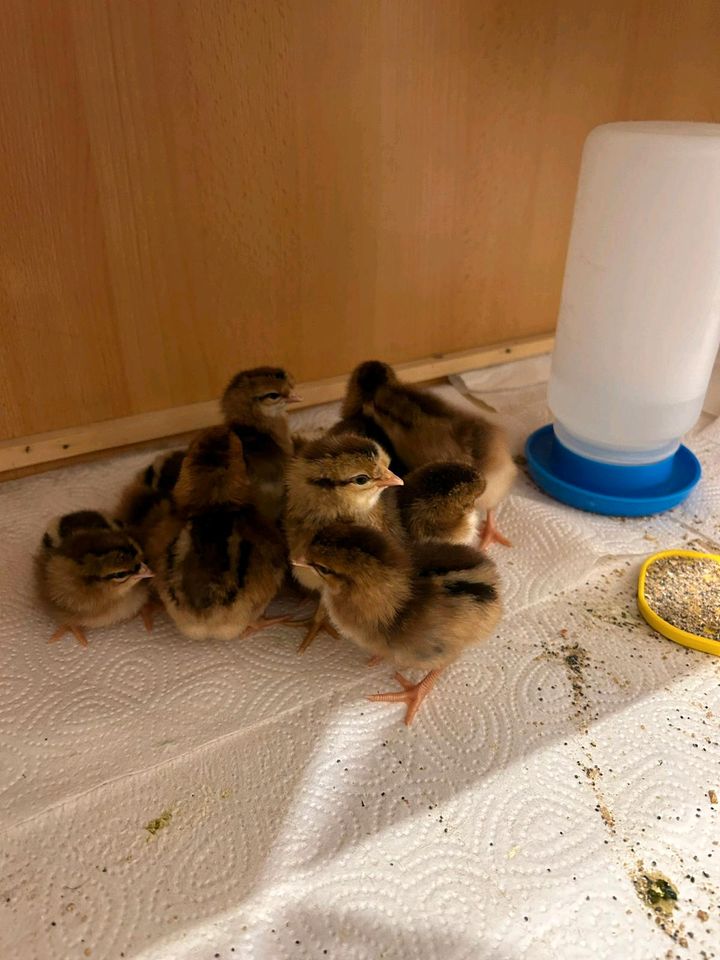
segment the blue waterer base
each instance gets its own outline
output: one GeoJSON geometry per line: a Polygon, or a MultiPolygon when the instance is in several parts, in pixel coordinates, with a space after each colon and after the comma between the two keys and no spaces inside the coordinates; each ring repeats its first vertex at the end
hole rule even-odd
{"type": "Polygon", "coordinates": [[[551,425],[546,425],[533,433],[527,440],[525,451],[531,476],[544,491],[557,500],[581,510],[612,516],[642,516],[658,513],[674,507],[685,499],[700,479],[701,469],[699,461],[687,447],[681,446],[671,457],[654,464],[635,466],[606,464],[580,456],[571,451],[558,440],[551,425]]]}

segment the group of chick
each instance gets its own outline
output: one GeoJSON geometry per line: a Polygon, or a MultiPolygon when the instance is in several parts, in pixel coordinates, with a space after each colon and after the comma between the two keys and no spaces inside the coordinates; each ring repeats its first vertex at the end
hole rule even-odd
{"type": "Polygon", "coordinates": [[[265,609],[283,587],[320,594],[316,611],[307,624],[302,652],[322,629],[351,641],[371,655],[370,664],[387,660],[399,670],[422,669],[426,675],[416,684],[395,673],[400,690],[371,696],[375,700],[406,703],[405,724],[409,724],[440,673],[466,649],[491,635],[501,616],[498,575],[485,550],[494,542],[510,545],[495,526],[494,509],[514,481],[516,470],[503,430],[479,416],[462,412],[431,393],[402,383],[388,364],[370,360],[357,367],[350,378],[340,420],[318,440],[291,436],[286,407],[297,400],[292,379],[282,368],[264,367],[240,372],[230,381],[221,399],[224,424],[200,431],[186,449],[160,455],[124,490],[114,515],[86,509],[54,520],[44,534],[36,560],[39,588],[60,623],[50,642],[70,632],[86,646],[85,628],[108,625],[141,614],[149,631],[155,607],[163,606],[180,631],[192,639],[234,639],[292,617],[265,618],[265,609]]]}

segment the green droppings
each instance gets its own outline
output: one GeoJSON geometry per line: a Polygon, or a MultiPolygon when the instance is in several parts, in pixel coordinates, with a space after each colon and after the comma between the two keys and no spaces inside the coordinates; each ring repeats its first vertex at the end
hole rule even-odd
{"type": "Polygon", "coordinates": [[[154,835],[169,825],[172,818],[172,811],[166,810],[160,814],[160,816],[150,821],[146,824],[144,829],[148,831],[152,835],[154,835]]]}
{"type": "Polygon", "coordinates": [[[678,894],[677,888],[664,876],[659,873],[643,873],[638,875],[634,881],[636,891],[641,900],[657,912],[669,916],[677,906],[678,894]]]}

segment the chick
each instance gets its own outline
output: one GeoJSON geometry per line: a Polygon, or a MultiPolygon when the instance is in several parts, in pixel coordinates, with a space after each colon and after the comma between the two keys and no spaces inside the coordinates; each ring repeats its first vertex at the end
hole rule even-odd
{"type": "Polygon", "coordinates": [[[437,540],[445,542],[477,546],[479,538],[478,502],[485,490],[485,480],[480,471],[468,463],[447,461],[432,463],[416,469],[406,476],[404,487],[398,491],[397,500],[403,524],[411,540],[416,542],[437,540]]]}
{"type": "MultiPolygon", "coordinates": [[[[359,381],[358,374],[361,368],[356,368],[348,382],[341,410],[341,419],[327,431],[326,436],[340,436],[349,434],[366,438],[374,441],[387,453],[390,459],[389,466],[391,471],[402,478],[408,473],[408,468],[397,455],[388,436],[372,417],[363,412],[364,403],[366,399],[361,381],[359,381]]],[[[296,445],[296,453],[300,452],[296,445]]]]}
{"type": "Polygon", "coordinates": [[[282,368],[261,367],[239,372],[229,383],[221,399],[221,407],[225,421],[241,440],[249,480],[253,486],[255,503],[265,519],[274,522],[281,516],[283,507],[285,467],[294,450],[287,417],[287,405],[301,400],[293,391],[294,381],[282,368]]]}
{"type": "Polygon", "coordinates": [[[148,467],[142,469],[128,487],[124,489],[115,515],[121,520],[139,543],[144,547],[150,530],[155,526],[161,518],[172,510],[173,503],[172,494],[177,481],[185,454],[185,450],[178,450],[167,453],[160,453],[148,467]]]}
{"type": "Polygon", "coordinates": [[[322,578],[323,602],[339,632],[375,657],[389,660],[399,669],[421,669],[427,672],[417,684],[409,681],[399,672],[395,675],[403,690],[370,696],[369,700],[407,703],[405,723],[410,725],[421,703],[444,669],[458,658],[464,650],[482,642],[492,634],[501,616],[498,576],[494,564],[481,553],[466,546],[447,544],[422,545],[411,554],[403,545],[372,528],[339,522],[317,531],[304,556],[293,561],[301,569],[311,569],[322,578]]]}
{"type": "Polygon", "coordinates": [[[413,469],[433,461],[464,460],[470,462],[483,473],[486,487],[479,504],[487,513],[481,541],[483,550],[495,541],[510,547],[510,543],[496,528],[494,515],[495,507],[510,489],[517,472],[503,429],[479,416],[466,413],[455,408],[437,396],[401,383],[389,365],[374,360],[360,365],[354,373],[362,392],[364,413],[372,417],[389,437],[399,456],[413,469]]]}
{"type": "Polygon", "coordinates": [[[144,562],[140,546],[118,523],[105,514],[97,511],[83,510],[60,517],[51,522],[43,536],[40,549],[35,558],[36,577],[41,596],[49,605],[60,625],[48,642],[54,642],[71,631],[80,644],[87,646],[87,639],[83,628],[106,626],[131,618],[141,612],[148,599],[148,579],[154,575],[144,562]]]}
{"type": "MultiPolygon", "coordinates": [[[[291,557],[302,554],[319,528],[338,520],[360,522],[387,532],[392,536],[401,538],[403,533],[395,504],[382,494],[390,487],[402,485],[403,481],[389,469],[389,456],[374,441],[358,436],[341,434],[327,436],[306,444],[290,464],[287,474],[287,494],[285,518],[285,530],[291,557]]],[[[299,583],[310,590],[319,591],[323,581],[313,570],[293,567],[293,574],[299,583]]],[[[325,625],[325,615],[321,604],[299,651],[303,652],[325,625]]]]}
{"type": "Polygon", "coordinates": [[[175,512],[162,518],[148,537],[148,554],[157,574],[156,587],[169,615],[183,634],[194,639],[230,639],[285,618],[261,621],[262,613],[277,591],[286,572],[286,552],[279,530],[263,520],[253,502],[241,442],[228,427],[218,426],[201,431],[190,445],[184,458],[174,490],[175,512]]]}
{"type": "Polygon", "coordinates": [[[393,473],[402,478],[406,475],[408,471],[406,466],[397,455],[389,439],[385,433],[375,422],[372,418],[361,414],[344,417],[335,423],[327,432],[328,436],[354,435],[364,437],[377,443],[389,455],[389,466],[393,473]]]}

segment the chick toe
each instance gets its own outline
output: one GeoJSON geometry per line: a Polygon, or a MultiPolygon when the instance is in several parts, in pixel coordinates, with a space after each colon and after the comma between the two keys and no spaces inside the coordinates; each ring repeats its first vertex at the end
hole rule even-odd
{"type": "Polygon", "coordinates": [[[319,606],[303,640],[299,646],[297,651],[298,655],[303,654],[312,643],[320,632],[324,631],[336,639],[341,639],[340,635],[329,619],[321,606],[319,606]]]}
{"type": "Polygon", "coordinates": [[[256,632],[271,626],[282,623],[286,623],[292,620],[292,615],[283,615],[270,618],[262,617],[250,623],[243,632],[241,636],[245,638],[250,636],[256,632]]]}
{"type": "Polygon", "coordinates": [[[499,530],[496,525],[493,510],[488,510],[487,515],[480,542],[480,549],[485,550],[495,542],[507,547],[512,547],[511,541],[504,536],[499,530]]]}
{"type": "Polygon", "coordinates": [[[403,691],[398,691],[369,695],[367,699],[376,702],[403,702],[407,704],[406,714],[404,720],[405,726],[411,724],[420,706],[442,672],[442,670],[438,669],[429,672],[422,680],[415,684],[409,681],[399,673],[395,673],[395,679],[403,687],[403,691]]]}
{"type": "Polygon", "coordinates": [[[74,636],[80,645],[87,647],[88,645],[88,640],[82,628],[76,625],[69,625],[61,625],[52,635],[48,641],[48,643],[53,643],[59,641],[66,633],[71,632],[74,636]]]}

